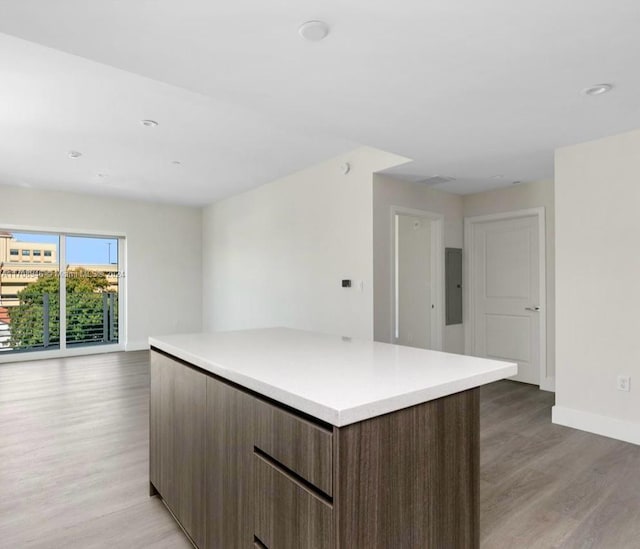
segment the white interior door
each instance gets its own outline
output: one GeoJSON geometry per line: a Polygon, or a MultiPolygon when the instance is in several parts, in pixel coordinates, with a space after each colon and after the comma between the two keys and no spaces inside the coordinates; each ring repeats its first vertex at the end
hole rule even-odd
{"type": "Polygon", "coordinates": [[[540,252],[538,215],[474,223],[472,247],[472,263],[469,274],[473,290],[473,322],[472,355],[518,362],[518,373],[514,380],[540,385],[540,322],[539,315],[543,314],[540,292],[540,252]]]}
{"type": "Polygon", "coordinates": [[[432,266],[431,221],[421,217],[406,215],[397,215],[396,226],[396,242],[397,324],[396,343],[400,344],[428,349],[432,347],[432,328],[434,305],[432,294],[432,286],[433,270],[432,266]]]}

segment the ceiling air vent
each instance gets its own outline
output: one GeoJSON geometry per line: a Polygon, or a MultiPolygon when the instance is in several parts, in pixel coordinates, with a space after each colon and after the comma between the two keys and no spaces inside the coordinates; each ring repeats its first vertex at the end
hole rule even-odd
{"type": "Polygon", "coordinates": [[[431,186],[442,184],[450,182],[455,181],[455,178],[453,177],[439,175],[435,175],[419,181],[419,183],[431,186]]]}

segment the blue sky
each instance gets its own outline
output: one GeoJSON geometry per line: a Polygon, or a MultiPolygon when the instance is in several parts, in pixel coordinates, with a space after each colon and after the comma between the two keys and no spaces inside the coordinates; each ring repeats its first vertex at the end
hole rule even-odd
{"type": "MultiPolygon", "coordinates": [[[[66,240],[67,250],[67,264],[96,264],[117,263],[118,259],[118,244],[117,239],[109,238],[67,236],[66,240]]],[[[59,252],[59,237],[55,235],[40,233],[12,233],[15,239],[22,242],[45,243],[51,243],[56,244],[59,252]]]]}

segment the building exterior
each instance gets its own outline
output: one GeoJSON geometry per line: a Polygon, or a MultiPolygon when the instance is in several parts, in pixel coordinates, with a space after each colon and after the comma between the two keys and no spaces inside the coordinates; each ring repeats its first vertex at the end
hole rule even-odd
{"type": "MultiPolygon", "coordinates": [[[[58,260],[57,245],[52,243],[21,242],[13,238],[11,233],[4,231],[0,231],[0,307],[12,307],[19,304],[19,292],[42,276],[54,276],[58,273],[60,268],[58,260]]],[[[114,293],[118,291],[118,266],[113,264],[85,265],[69,264],[66,268],[67,272],[75,271],[81,268],[92,272],[105,274],[110,285],[107,290],[114,293]]]]}
{"type": "Polygon", "coordinates": [[[57,264],[57,245],[50,243],[43,243],[21,242],[14,239],[11,233],[4,231],[0,231],[0,263],[18,263],[22,264],[29,263],[49,265],[52,264],[57,264]]]}

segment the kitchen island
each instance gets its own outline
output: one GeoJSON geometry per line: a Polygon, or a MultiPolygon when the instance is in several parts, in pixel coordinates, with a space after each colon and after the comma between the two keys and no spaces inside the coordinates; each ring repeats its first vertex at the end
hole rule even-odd
{"type": "Polygon", "coordinates": [[[204,334],[184,334],[151,338],[150,463],[150,493],[159,495],[194,544],[201,549],[263,548],[274,549],[377,549],[476,548],[479,544],[479,386],[516,374],[516,364],[282,328],[204,334]]]}

